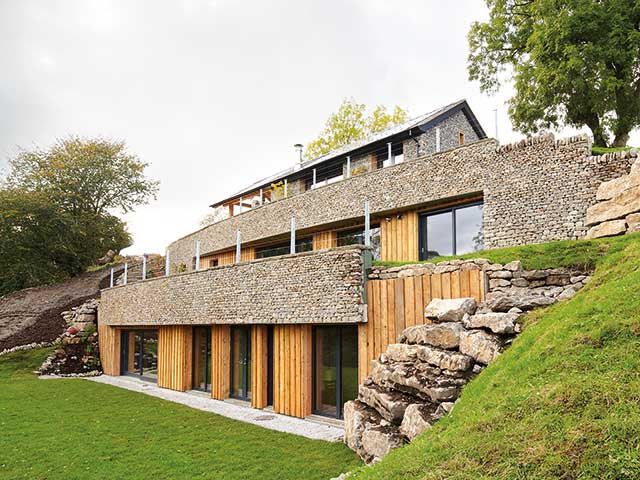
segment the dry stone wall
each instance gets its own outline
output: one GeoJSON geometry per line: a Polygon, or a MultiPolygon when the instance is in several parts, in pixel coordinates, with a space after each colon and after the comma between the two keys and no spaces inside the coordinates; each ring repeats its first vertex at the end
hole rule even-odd
{"type": "Polygon", "coordinates": [[[584,135],[556,141],[551,134],[500,147],[492,140],[481,141],[448,151],[411,160],[393,166],[359,175],[260,207],[222,221],[177,240],[169,246],[172,263],[191,269],[197,239],[201,241],[201,251],[205,253],[233,247],[236,240],[236,231],[240,230],[243,243],[289,235],[291,217],[295,215],[297,227],[300,231],[340,222],[359,220],[363,217],[363,202],[367,198],[373,216],[382,216],[392,211],[433,206],[443,200],[482,193],[484,198],[484,231],[485,247],[491,248],[584,237],[586,209],[596,203],[596,191],[600,183],[628,173],[629,161],[616,157],[590,157],[590,140],[584,135]]]}
{"type": "Polygon", "coordinates": [[[100,323],[107,325],[251,324],[352,323],[364,321],[363,288],[363,247],[350,246],[258,260],[148,280],[103,290],[100,306],[100,323]]]}

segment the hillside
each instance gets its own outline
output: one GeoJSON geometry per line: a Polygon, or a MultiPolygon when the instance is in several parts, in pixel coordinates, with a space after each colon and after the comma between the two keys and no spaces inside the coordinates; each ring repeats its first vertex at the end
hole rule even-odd
{"type": "Polygon", "coordinates": [[[34,342],[45,342],[52,341],[60,335],[66,327],[60,313],[82,303],[87,299],[98,297],[101,289],[108,286],[110,274],[110,267],[82,274],[63,282],[47,286],[30,288],[12,293],[0,298],[0,351],[9,348],[34,342]]]}
{"type": "Polygon", "coordinates": [[[572,299],[528,315],[524,331],[507,351],[465,388],[452,413],[407,446],[394,451],[377,465],[360,469],[350,478],[369,479],[640,479],[640,234],[594,241],[565,242],[484,252],[481,256],[500,262],[521,258],[526,268],[578,265],[593,265],[597,269],[592,281],[572,299]]]}

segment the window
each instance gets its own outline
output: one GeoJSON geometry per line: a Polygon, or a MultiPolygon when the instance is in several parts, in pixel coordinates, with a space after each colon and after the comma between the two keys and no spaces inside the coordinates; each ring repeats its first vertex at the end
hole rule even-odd
{"type": "Polygon", "coordinates": [[[217,267],[219,264],[219,260],[216,258],[212,259],[211,259],[209,263],[209,267],[217,267]]]}
{"type": "MultiPolygon", "coordinates": [[[[352,230],[337,231],[337,246],[356,245],[364,245],[364,227],[352,230]]],[[[380,244],[381,246],[380,228],[378,224],[370,227],[372,254],[373,260],[380,260],[380,244]]]]}
{"type": "Polygon", "coordinates": [[[459,255],[484,249],[483,226],[483,203],[475,203],[424,214],[420,218],[420,260],[426,260],[441,256],[459,255]]]}
{"type": "Polygon", "coordinates": [[[465,141],[465,136],[464,132],[460,132],[459,131],[458,136],[459,145],[464,145],[465,141]]]}
{"type": "Polygon", "coordinates": [[[392,144],[391,153],[393,159],[393,163],[389,159],[388,146],[384,149],[380,149],[376,154],[376,161],[378,169],[389,166],[395,164],[402,163],[404,159],[403,150],[403,143],[399,143],[395,144],[392,144]]]}
{"type": "Polygon", "coordinates": [[[144,378],[152,380],[157,380],[158,357],[158,330],[123,331],[121,337],[121,374],[126,374],[137,375],[144,378]]]}
{"type": "MultiPolygon", "coordinates": [[[[289,254],[290,253],[290,242],[269,246],[256,248],[256,258],[265,258],[289,254]]],[[[299,253],[313,250],[312,237],[305,238],[296,240],[296,253],[299,253]]]]}

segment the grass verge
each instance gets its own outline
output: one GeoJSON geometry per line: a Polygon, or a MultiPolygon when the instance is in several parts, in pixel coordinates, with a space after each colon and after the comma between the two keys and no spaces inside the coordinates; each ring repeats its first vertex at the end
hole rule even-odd
{"type": "Polygon", "coordinates": [[[494,252],[495,258],[504,263],[513,254],[526,252],[528,265],[547,265],[550,260],[580,258],[598,264],[593,280],[572,299],[528,315],[525,329],[512,346],[479,376],[466,386],[451,415],[443,419],[409,445],[393,452],[373,468],[360,468],[355,475],[355,479],[529,479],[640,479],[640,238],[635,235],[600,241],[550,244],[540,247],[523,247],[494,252]],[[549,257],[533,258],[535,248],[541,248],[549,257]],[[558,246],[566,246],[568,253],[560,254],[558,246]]]}
{"type": "Polygon", "coordinates": [[[0,479],[201,479],[328,479],[361,464],[356,455],[342,444],[317,441],[265,429],[134,392],[78,379],[56,380],[39,380],[31,373],[46,357],[48,350],[39,349],[0,356],[0,479]]]}

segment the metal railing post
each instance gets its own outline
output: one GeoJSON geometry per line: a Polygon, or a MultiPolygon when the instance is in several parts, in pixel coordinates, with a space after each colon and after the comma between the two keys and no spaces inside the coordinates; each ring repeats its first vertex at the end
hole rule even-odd
{"type": "Polygon", "coordinates": [[[140,279],[144,280],[146,279],[147,263],[146,254],[143,254],[143,259],[142,274],[142,278],[140,279]]]}
{"type": "Polygon", "coordinates": [[[240,230],[237,230],[236,235],[236,263],[240,263],[241,261],[241,234],[240,230]]]}
{"type": "Polygon", "coordinates": [[[128,263],[125,263],[124,267],[123,282],[124,285],[127,285],[128,269],[128,263]]]}
{"type": "Polygon", "coordinates": [[[290,249],[290,253],[292,254],[296,253],[296,224],[295,217],[291,217],[291,230],[290,249]]]}
{"type": "Polygon", "coordinates": [[[110,288],[113,288],[114,284],[114,268],[111,268],[110,277],[110,288]]]}
{"type": "Polygon", "coordinates": [[[351,177],[351,161],[350,156],[347,156],[346,173],[346,177],[349,178],[351,177]]]}
{"type": "Polygon", "coordinates": [[[195,267],[196,271],[199,270],[200,270],[200,240],[197,240],[196,243],[196,250],[195,263],[195,267]]]}
{"type": "Polygon", "coordinates": [[[313,175],[312,184],[314,188],[316,185],[316,178],[317,178],[316,174],[316,170],[314,167],[313,171],[313,175]]]}
{"type": "Polygon", "coordinates": [[[170,252],[167,248],[165,256],[165,276],[169,276],[170,274],[170,252]]]}
{"type": "Polygon", "coordinates": [[[288,196],[288,181],[285,177],[284,184],[284,197],[282,198],[287,198],[288,196]]]}
{"type": "Polygon", "coordinates": [[[394,158],[392,154],[392,143],[390,142],[388,142],[388,160],[390,165],[394,165],[394,158]]]}
{"type": "Polygon", "coordinates": [[[364,239],[365,246],[369,247],[371,245],[370,218],[369,204],[368,200],[365,200],[364,205],[365,228],[364,231],[365,238],[364,239]]]}

